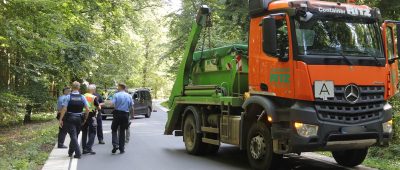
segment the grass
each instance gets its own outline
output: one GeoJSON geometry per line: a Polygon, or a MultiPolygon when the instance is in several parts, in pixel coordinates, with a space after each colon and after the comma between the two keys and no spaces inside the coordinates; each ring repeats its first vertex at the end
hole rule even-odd
{"type": "MultiPolygon", "coordinates": [[[[35,170],[41,169],[48,157],[50,152],[54,146],[54,143],[56,139],[56,135],[58,131],[56,119],[52,121],[45,122],[39,123],[32,123],[21,126],[8,127],[0,128],[0,169],[35,170]]],[[[43,120],[43,116],[42,118],[34,118],[38,121],[43,120]]]]}
{"type": "MultiPolygon", "coordinates": [[[[7,113],[0,113],[0,127],[7,127],[11,126],[22,125],[23,124],[24,114],[22,113],[11,113],[13,114],[7,113]]],[[[56,115],[57,114],[49,112],[45,113],[44,112],[42,113],[35,113],[31,115],[32,124],[33,123],[38,122],[42,122],[49,121],[55,119],[56,115]]]]}
{"type": "Polygon", "coordinates": [[[381,170],[399,170],[400,168],[400,162],[397,160],[389,159],[375,158],[377,157],[371,158],[373,157],[367,157],[367,158],[363,163],[363,165],[374,168],[377,168],[381,170]]]}
{"type": "Polygon", "coordinates": [[[160,105],[166,108],[168,108],[168,101],[163,101],[165,102],[160,103],[160,105]]]}
{"type": "MultiPolygon", "coordinates": [[[[399,170],[400,168],[400,161],[398,160],[394,157],[380,156],[381,157],[372,155],[373,152],[376,152],[376,150],[386,150],[385,148],[377,147],[372,147],[371,149],[370,147],[369,153],[366,159],[364,160],[363,165],[368,166],[366,167],[376,168],[382,170],[399,170]]],[[[317,153],[325,156],[332,157],[332,156],[331,152],[319,152],[317,153]]]]}

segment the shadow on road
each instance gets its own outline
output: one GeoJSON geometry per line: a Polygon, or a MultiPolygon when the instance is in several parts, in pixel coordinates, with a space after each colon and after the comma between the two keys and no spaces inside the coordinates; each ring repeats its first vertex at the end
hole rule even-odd
{"type": "MultiPolygon", "coordinates": [[[[185,149],[165,149],[165,151],[175,157],[182,157],[182,155],[186,154],[188,158],[195,157],[198,159],[205,159],[208,161],[213,161],[219,163],[228,165],[236,168],[243,169],[250,169],[250,166],[247,161],[247,156],[245,151],[242,151],[238,148],[234,146],[222,146],[217,154],[211,155],[196,156],[187,154],[185,149]]],[[[279,170],[322,170],[320,169],[329,170],[346,170],[351,168],[343,168],[333,163],[327,162],[323,162],[296,155],[287,155],[279,164],[279,170]]]]}

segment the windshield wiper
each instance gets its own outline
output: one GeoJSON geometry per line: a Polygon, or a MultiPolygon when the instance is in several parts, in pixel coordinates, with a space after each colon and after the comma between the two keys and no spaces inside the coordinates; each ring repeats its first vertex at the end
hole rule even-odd
{"type": "Polygon", "coordinates": [[[376,56],[369,56],[373,58],[374,58],[375,62],[376,62],[377,66],[382,66],[382,64],[376,56]]]}
{"type": "MultiPolygon", "coordinates": [[[[370,53],[361,51],[343,50],[346,52],[353,52],[354,54],[358,54],[365,55],[369,57],[372,57],[374,59],[377,66],[381,66],[382,64],[376,56],[370,55],[370,53]]],[[[343,54],[342,54],[343,56],[345,55],[343,54]]]]}
{"type": "Polygon", "coordinates": [[[339,54],[350,64],[348,65],[353,65],[353,64],[346,55],[342,52],[339,54]]]}

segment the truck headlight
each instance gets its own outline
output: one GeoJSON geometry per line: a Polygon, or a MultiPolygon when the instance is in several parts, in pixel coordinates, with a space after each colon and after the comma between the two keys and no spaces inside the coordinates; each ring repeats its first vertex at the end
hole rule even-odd
{"type": "Polygon", "coordinates": [[[383,108],[385,111],[393,109],[392,108],[392,106],[388,103],[386,103],[383,108]]]}
{"type": "Polygon", "coordinates": [[[383,128],[383,132],[388,133],[392,133],[393,129],[393,125],[392,127],[393,123],[393,120],[389,120],[389,121],[382,124],[383,128]]]}
{"type": "Polygon", "coordinates": [[[294,126],[297,132],[300,136],[306,137],[317,136],[318,128],[318,126],[314,125],[306,124],[298,122],[296,122],[295,121],[294,126]]]}

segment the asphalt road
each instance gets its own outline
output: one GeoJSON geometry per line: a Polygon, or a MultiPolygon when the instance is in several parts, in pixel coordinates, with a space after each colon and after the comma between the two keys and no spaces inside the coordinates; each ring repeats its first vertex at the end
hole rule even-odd
{"type": "MultiPolygon", "coordinates": [[[[167,118],[167,114],[156,106],[157,112],[153,112],[151,118],[147,119],[143,117],[139,116],[134,119],[131,128],[131,141],[126,145],[126,154],[111,154],[112,147],[111,142],[111,120],[107,120],[103,122],[104,126],[105,139],[106,145],[100,145],[96,143],[93,149],[98,153],[95,155],[85,155],[78,161],[77,170],[205,170],[224,170],[251,169],[247,162],[247,158],[245,152],[241,151],[236,147],[228,145],[222,145],[217,155],[203,156],[193,156],[186,153],[182,137],[168,136],[163,135],[164,127],[167,118]]],[[[342,167],[336,165],[332,159],[320,158],[313,156],[293,156],[286,156],[279,169],[286,170],[323,170],[321,169],[333,170],[350,169],[342,167]]],[[[361,167],[351,169],[369,170],[371,168],[361,167]]]]}

